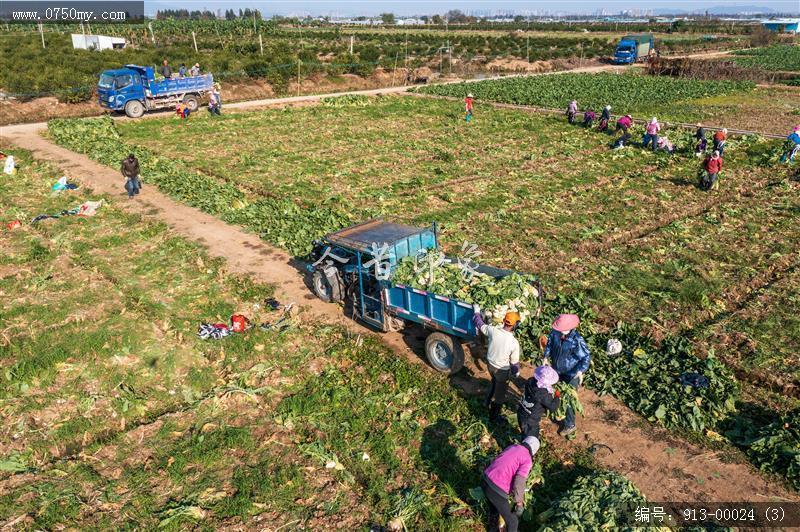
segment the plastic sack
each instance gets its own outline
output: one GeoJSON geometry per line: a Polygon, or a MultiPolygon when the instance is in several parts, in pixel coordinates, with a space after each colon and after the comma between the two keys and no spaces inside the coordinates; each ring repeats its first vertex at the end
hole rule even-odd
{"type": "Polygon", "coordinates": [[[66,176],[62,176],[52,187],[53,192],[54,191],[60,191],[66,189],[67,182],[67,178],[66,176]]]}
{"type": "Polygon", "coordinates": [[[15,163],[13,155],[9,155],[6,160],[5,162],[4,169],[4,173],[10,175],[15,173],[16,171],[15,163]]]}

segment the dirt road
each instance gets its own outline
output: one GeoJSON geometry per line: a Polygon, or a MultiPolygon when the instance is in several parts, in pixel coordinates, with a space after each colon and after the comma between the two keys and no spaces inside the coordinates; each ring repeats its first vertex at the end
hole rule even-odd
{"type": "MultiPolygon", "coordinates": [[[[582,390],[582,400],[586,409],[586,417],[579,420],[579,438],[573,443],[568,443],[553,434],[551,425],[544,428],[549,440],[560,445],[584,445],[588,443],[603,443],[614,451],[600,450],[596,456],[600,463],[627,476],[652,500],[677,501],[745,501],[800,500],[797,494],[789,492],[777,482],[769,482],[750,465],[738,463],[724,463],[717,458],[717,454],[687,443],[644,421],[615,399],[608,397],[601,398],[587,390],[582,390]]],[[[341,323],[364,334],[374,333],[344,317],[339,306],[321,302],[311,295],[300,269],[285,252],[267,245],[256,236],[195,209],[173,201],[146,184],[141,197],[129,202],[123,197],[122,180],[117,171],[94,162],[83,156],[57,146],[40,136],[44,124],[29,124],[1,128],[2,138],[33,152],[37,158],[53,161],[71,178],[101,194],[113,195],[124,209],[166,222],[176,233],[206,246],[211,254],[226,259],[230,270],[273,283],[278,287],[277,297],[283,302],[294,301],[304,307],[305,319],[323,320],[341,323]]],[[[381,337],[394,351],[415,363],[423,364],[419,343],[419,330],[404,334],[399,333],[385,334],[381,337]]],[[[453,379],[453,383],[468,394],[482,393],[488,379],[482,363],[470,361],[464,376],[453,379]]],[[[528,377],[532,369],[526,366],[522,373],[528,377]]],[[[248,102],[240,107],[260,105],[255,102],[248,102]]]]}

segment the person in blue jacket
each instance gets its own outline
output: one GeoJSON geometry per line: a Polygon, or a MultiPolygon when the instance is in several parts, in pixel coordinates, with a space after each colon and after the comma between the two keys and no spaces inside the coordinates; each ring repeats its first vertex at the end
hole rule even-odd
{"type": "MultiPolygon", "coordinates": [[[[590,354],[589,349],[584,339],[576,329],[580,323],[579,317],[574,314],[560,314],[553,323],[544,352],[544,363],[552,366],[559,375],[559,380],[568,383],[577,391],[582,383],[584,375],[589,368],[590,362],[590,354]]],[[[575,411],[571,408],[567,408],[566,416],[559,431],[560,435],[567,436],[575,432],[575,411]]]]}

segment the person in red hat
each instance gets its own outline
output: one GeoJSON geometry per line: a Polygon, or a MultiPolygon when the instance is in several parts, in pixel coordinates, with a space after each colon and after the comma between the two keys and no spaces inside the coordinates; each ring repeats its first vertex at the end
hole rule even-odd
{"type": "MultiPolygon", "coordinates": [[[[584,375],[590,364],[590,351],[584,339],[577,330],[580,323],[579,317],[574,314],[560,314],[553,323],[544,352],[544,364],[550,365],[557,371],[560,381],[567,382],[577,391],[582,383],[584,375]]],[[[566,436],[576,432],[575,413],[572,408],[567,408],[566,416],[559,430],[559,435],[566,436]]]]}

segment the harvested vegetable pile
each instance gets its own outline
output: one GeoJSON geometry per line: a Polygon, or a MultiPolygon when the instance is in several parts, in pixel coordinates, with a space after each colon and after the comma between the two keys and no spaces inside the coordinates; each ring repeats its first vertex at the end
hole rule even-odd
{"type": "Polygon", "coordinates": [[[579,398],[576,390],[567,382],[559,382],[555,384],[554,389],[560,393],[560,401],[558,409],[550,415],[554,420],[558,421],[565,420],[567,409],[572,407],[575,413],[582,415],[584,414],[584,410],[579,398]]]}
{"type": "Polygon", "coordinates": [[[586,338],[592,349],[592,366],[586,377],[586,384],[601,394],[609,393],[622,400],[631,408],[651,421],[657,421],[668,427],[678,427],[699,431],[712,427],[735,410],[735,405],[739,392],[739,386],[729,368],[711,354],[704,360],[695,356],[688,339],[673,337],[665,338],[657,348],[651,340],[628,327],[623,326],[607,335],[597,335],[586,338]],[[605,344],[610,337],[621,341],[623,350],[619,355],[606,355],[605,344]],[[695,381],[696,386],[681,383],[689,382],[692,374],[698,374],[708,381],[695,381]]]}
{"type": "Polygon", "coordinates": [[[621,510],[637,504],[644,504],[647,500],[632,483],[624,477],[613,472],[595,471],[577,478],[570,488],[551,504],[549,509],[537,516],[538,521],[545,524],[540,531],[583,530],[625,530],[624,514],[621,510]]]}
{"type": "Polygon", "coordinates": [[[592,106],[596,111],[609,104],[618,111],[630,111],[644,107],[648,108],[681,100],[728,94],[738,91],[751,90],[756,86],[750,82],[726,81],[705,81],[657,76],[648,76],[632,74],[604,74],[563,74],[544,76],[510,78],[469,83],[424,86],[413,90],[421,93],[462,98],[469,92],[473,93],[478,101],[482,100],[525,105],[533,105],[559,109],[565,107],[570,100],[577,98],[581,110],[592,106]]]}
{"type": "Polygon", "coordinates": [[[347,94],[349,95],[325,97],[320,100],[323,105],[329,107],[363,107],[369,105],[373,100],[367,96],[354,94],[347,94]]]}
{"type": "Polygon", "coordinates": [[[267,241],[283,248],[296,255],[303,255],[309,252],[313,240],[352,223],[349,214],[323,205],[299,205],[290,200],[266,198],[258,199],[250,203],[243,192],[230,183],[224,183],[210,176],[188,170],[175,160],[156,156],[147,149],[125,145],[110,117],[88,119],[68,119],[54,120],[48,123],[48,129],[52,137],[57,143],[74,151],[86,154],[93,159],[116,169],[128,153],[134,153],[139,160],[144,184],[153,183],[170,196],[231,223],[238,224],[256,232],[267,241]]]}
{"type": "Polygon", "coordinates": [[[393,282],[433,292],[439,295],[455,298],[473,304],[478,304],[484,316],[494,324],[500,324],[507,311],[518,311],[523,325],[538,308],[538,291],[534,284],[537,280],[532,276],[513,273],[498,280],[486,274],[475,272],[469,279],[465,277],[460,266],[449,261],[441,251],[429,250],[417,258],[406,257],[400,261],[393,274],[393,282]]]}

